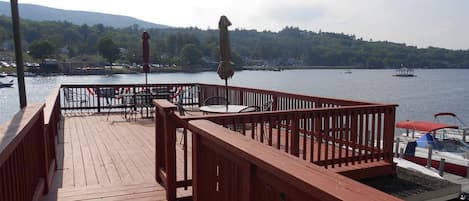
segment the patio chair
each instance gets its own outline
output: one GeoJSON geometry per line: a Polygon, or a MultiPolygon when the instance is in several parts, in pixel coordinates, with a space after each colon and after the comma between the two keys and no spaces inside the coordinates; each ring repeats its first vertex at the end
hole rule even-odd
{"type": "Polygon", "coordinates": [[[154,106],[152,102],[153,99],[157,99],[158,98],[157,95],[151,93],[143,92],[139,92],[134,95],[135,99],[135,108],[140,109],[140,112],[143,119],[144,115],[144,109],[146,112],[146,118],[151,117],[152,117],[152,113],[154,113],[154,106]]]}
{"type": "Polygon", "coordinates": [[[178,93],[179,94],[175,97],[176,99],[176,103],[177,109],[179,113],[180,116],[185,116],[187,114],[192,116],[196,116],[196,115],[192,113],[185,108],[184,109],[184,104],[185,94],[183,90],[182,92],[178,93]]]}
{"type": "Polygon", "coordinates": [[[66,102],[65,104],[80,104],[80,107],[87,102],[88,99],[89,101],[89,98],[87,94],[78,92],[75,90],[74,90],[71,88],[64,87],[63,90],[64,95],[66,102]]]}
{"type": "Polygon", "coordinates": [[[219,96],[212,96],[214,97],[210,97],[204,100],[203,105],[203,106],[210,105],[224,105],[229,104],[229,100],[228,102],[227,98],[219,96]]]}
{"type": "Polygon", "coordinates": [[[170,100],[171,95],[170,95],[171,93],[169,88],[164,86],[165,87],[159,87],[151,88],[151,94],[153,94],[154,98],[157,99],[163,99],[170,100]]]}
{"type": "Polygon", "coordinates": [[[113,108],[121,108],[121,114],[125,117],[123,118],[127,119],[127,114],[131,113],[132,112],[134,107],[135,107],[135,102],[133,98],[133,97],[118,89],[114,88],[99,88],[100,97],[105,99],[108,108],[107,117],[107,121],[110,113],[113,108]]]}
{"type": "Polygon", "coordinates": [[[262,109],[259,111],[272,111],[273,100],[271,98],[270,100],[263,104],[260,109],[262,109]]]}

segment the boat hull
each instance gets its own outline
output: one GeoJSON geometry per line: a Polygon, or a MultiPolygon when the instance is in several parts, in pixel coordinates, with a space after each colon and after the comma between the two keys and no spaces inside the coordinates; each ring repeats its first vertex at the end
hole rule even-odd
{"type": "MultiPolygon", "coordinates": [[[[443,171],[453,174],[458,175],[464,177],[466,177],[468,167],[458,164],[455,164],[450,162],[446,162],[445,160],[445,170],[443,171]]],[[[408,160],[421,165],[424,166],[428,165],[427,164],[427,158],[424,158],[416,156],[405,156],[404,159],[408,160]]],[[[438,160],[432,160],[432,167],[436,169],[439,169],[440,161],[438,160]]]]}
{"type": "Polygon", "coordinates": [[[10,87],[14,84],[7,83],[7,84],[2,83],[1,85],[0,83],[0,88],[3,88],[10,87]]]}

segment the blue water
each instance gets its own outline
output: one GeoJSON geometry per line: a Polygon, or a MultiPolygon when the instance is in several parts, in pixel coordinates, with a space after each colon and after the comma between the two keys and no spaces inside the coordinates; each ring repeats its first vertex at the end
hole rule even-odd
{"type": "MultiPolygon", "coordinates": [[[[454,112],[469,125],[469,70],[459,69],[442,69],[432,70],[416,69],[415,73],[417,77],[408,78],[402,77],[393,77],[395,70],[352,70],[352,74],[346,74],[344,70],[290,70],[278,72],[274,71],[246,71],[236,72],[233,78],[228,81],[230,85],[267,89],[310,95],[340,98],[399,104],[396,117],[397,121],[409,119],[433,120],[433,114],[439,112],[454,112]]],[[[42,102],[53,87],[61,83],[144,83],[144,74],[134,74],[132,75],[115,75],[111,77],[101,76],[67,76],[45,77],[26,77],[27,99],[28,103],[35,102],[42,102]]],[[[216,72],[204,72],[200,73],[160,73],[148,75],[149,83],[202,82],[224,85],[224,81],[219,79],[216,72]]],[[[14,88],[0,88],[0,124],[6,121],[19,110],[18,90],[15,83],[14,88]]],[[[0,79],[4,82],[14,78],[8,77],[0,79]]]]}

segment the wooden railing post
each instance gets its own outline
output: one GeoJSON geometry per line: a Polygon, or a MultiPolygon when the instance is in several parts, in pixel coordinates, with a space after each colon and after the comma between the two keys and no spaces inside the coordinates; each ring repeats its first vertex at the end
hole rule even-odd
{"type": "Polygon", "coordinates": [[[48,155],[49,151],[48,148],[49,140],[47,136],[47,128],[44,124],[44,112],[42,108],[40,113],[39,120],[39,124],[35,125],[38,132],[37,135],[39,136],[40,142],[40,150],[36,150],[39,152],[39,156],[41,156],[39,168],[40,168],[40,174],[43,178],[44,184],[44,189],[43,193],[46,194],[49,192],[49,168],[50,160],[51,160],[48,155]]]}
{"type": "Polygon", "coordinates": [[[393,149],[394,135],[395,115],[395,108],[394,106],[390,106],[389,108],[385,110],[384,117],[384,124],[383,143],[384,160],[388,162],[392,162],[393,160],[393,149]]]}
{"type": "Polygon", "coordinates": [[[295,156],[299,157],[299,144],[300,140],[299,131],[299,119],[297,115],[293,115],[293,117],[291,121],[291,154],[295,156]]]}
{"type": "Polygon", "coordinates": [[[175,147],[176,143],[176,121],[172,120],[171,114],[178,108],[166,100],[162,99],[157,99],[159,100],[154,100],[154,104],[156,107],[156,123],[155,127],[156,151],[155,172],[156,180],[166,188],[166,199],[169,201],[176,201],[176,151],[175,147]]]}
{"type": "Polygon", "coordinates": [[[101,112],[101,102],[100,97],[101,99],[100,89],[97,87],[95,88],[96,92],[95,90],[97,97],[97,107],[98,113],[101,112]]]}
{"type": "Polygon", "coordinates": [[[271,111],[275,111],[278,110],[278,96],[276,95],[272,95],[272,102],[271,111]]]}
{"type": "Polygon", "coordinates": [[[240,105],[244,105],[244,90],[239,90],[239,103],[240,105]]]}

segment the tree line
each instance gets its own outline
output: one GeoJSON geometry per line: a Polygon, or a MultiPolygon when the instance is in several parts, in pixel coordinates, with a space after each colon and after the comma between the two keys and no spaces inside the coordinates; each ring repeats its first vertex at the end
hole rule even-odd
{"type": "MultiPolygon", "coordinates": [[[[317,31],[302,30],[296,27],[286,27],[278,32],[249,30],[241,29],[230,30],[233,62],[236,66],[251,65],[284,66],[338,66],[372,68],[396,68],[402,66],[417,68],[469,68],[469,50],[452,50],[434,47],[422,48],[394,42],[364,40],[354,35],[317,31]]],[[[31,57],[38,60],[45,58],[55,58],[61,61],[67,61],[86,56],[92,58],[105,60],[109,62],[131,63],[142,64],[142,46],[141,33],[146,30],[150,35],[151,52],[150,57],[151,63],[185,66],[189,68],[216,66],[219,60],[218,30],[203,30],[193,27],[187,28],[143,29],[136,25],[123,28],[106,27],[101,24],[93,25],[77,25],[66,22],[39,21],[21,20],[21,28],[24,50],[31,57]]],[[[0,16],[0,43],[5,51],[13,50],[13,39],[11,27],[11,17],[0,16]]]]}

